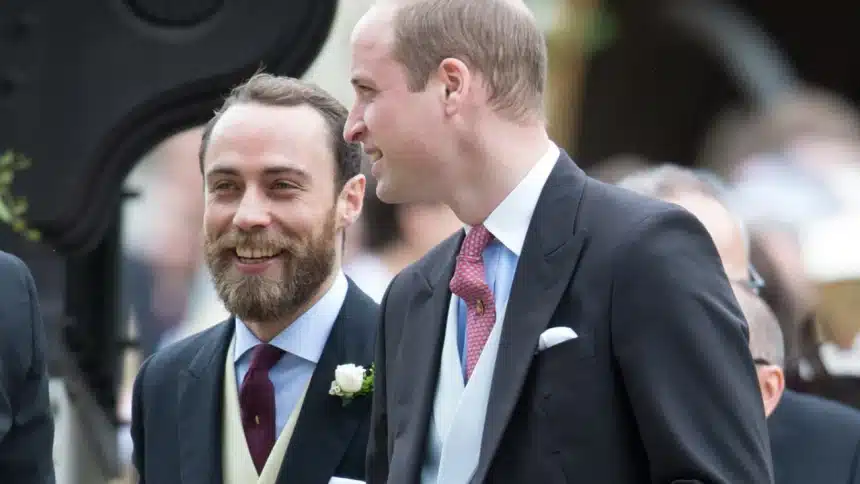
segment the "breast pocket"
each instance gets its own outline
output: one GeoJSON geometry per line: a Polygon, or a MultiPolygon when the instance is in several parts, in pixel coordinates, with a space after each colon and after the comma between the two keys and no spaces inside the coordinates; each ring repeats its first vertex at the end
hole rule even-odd
{"type": "Polygon", "coordinates": [[[591,334],[586,332],[580,332],[575,338],[569,339],[537,352],[535,356],[536,362],[551,361],[558,359],[555,355],[561,355],[562,358],[573,359],[592,358],[595,353],[595,349],[594,340],[591,334]]]}
{"type": "Polygon", "coordinates": [[[581,334],[578,338],[565,341],[537,353],[532,368],[532,374],[535,394],[534,409],[541,421],[547,424],[546,437],[556,437],[558,432],[552,428],[562,422],[569,426],[572,421],[584,426],[596,411],[594,391],[598,388],[599,373],[595,355],[595,341],[587,334],[581,334]]]}

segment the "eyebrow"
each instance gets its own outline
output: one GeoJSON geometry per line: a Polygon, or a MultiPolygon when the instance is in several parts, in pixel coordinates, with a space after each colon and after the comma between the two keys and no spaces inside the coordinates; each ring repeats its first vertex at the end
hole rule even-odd
{"type": "MultiPolygon", "coordinates": [[[[271,166],[263,169],[261,173],[265,176],[290,175],[299,179],[299,181],[306,181],[309,177],[307,172],[297,167],[281,166],[271,166]]],[[[216,176],[227,176],[240,177],[242,176],[239,170],[234,167],[228,166],[216,166],[207,172],[206,176],[207,180],[216,176]]]]}

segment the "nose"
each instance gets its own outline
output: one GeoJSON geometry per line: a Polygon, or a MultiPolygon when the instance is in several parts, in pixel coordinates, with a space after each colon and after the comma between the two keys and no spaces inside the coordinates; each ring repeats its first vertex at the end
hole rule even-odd
{"type": "Polygon", "coordinates": [[[247,189],[243,195],[233,219],[233,224],[240,229],[244,231],[252,231],[256,229],[264,228],[271,224],[271,216],[268,203],[264,196],[257,190],[251,189],[247,189]]]}
{"type": "Polygon", "coordinates": [[[352,112],[351,112],[345,123],[343,137],[346,142],[351,143],[362,142],[366,133],[366,126],[363,120],[359,118],[352,112]]]}

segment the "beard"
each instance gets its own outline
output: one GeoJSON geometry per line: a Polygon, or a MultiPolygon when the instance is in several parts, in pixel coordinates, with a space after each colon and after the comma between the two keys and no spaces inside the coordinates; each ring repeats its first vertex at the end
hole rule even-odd
{"type": "Polygon", "coordinates": [[[207,235],[204,244],[205,258],[218,293],[227,310],[241,320],[261,323],[276,322],[292,317],[312,299],[331,274],[335,260],[335,215],[332,209],[319,236],[293,237],[271,230],[244,232],[234,228],[229,232],[219,236],[207,235]],[[280,279],[272,280],[264,274],[243,274],[234,268],[236,246],[259,248],[270,248],[280,252],[280,279]]]}

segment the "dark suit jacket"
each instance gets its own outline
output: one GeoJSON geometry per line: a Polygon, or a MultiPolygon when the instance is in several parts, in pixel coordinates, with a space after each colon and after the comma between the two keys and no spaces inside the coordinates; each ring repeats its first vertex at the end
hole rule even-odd
{"type": "Polygon", "coordinates": [[[776,409],[768,419],[776,484],[849,484],[860,483],[860,411],[831,401],[786,390],[776,409]]]}
{"type": "MultiPolygon", "coordinates": [[[[505,316],[489,400],[479,461],[472,483],[683,483],[766,484],[773,481],[765,419],[744,321],[710,236],[694,216],[674,205],[645,198],[589,178],[563,153],[542,190],[524,243],[505,316]],[[571,327],[579,336],[535,355],[539,334],[556,325],[571,327]]],[[[437,383],[445,321],[450,298],[449,284],[463,235],[461,230],[393,279],[381,306],[383,315],[376,355],[376,383],[368,461],[368,483],[416,483],[424,457],[433,397],[437,383]]]]}
{"type": "Polygon", "coordinates": [[[20,259],[0,251],[0,481],[4,484],[39,484],[55,482],[52,447],[54,430],[53,418],[50,406],[47,368],[46,363],[46,338],[39,309],[36,289],[30,271],[20,259]]]}
{"type": "MultiPolygon", "coordinates": [[[[214,327],[169,346],[151,356],[142,365],[134,385],[132,424],[131,432],[134,443],[134,462],[142,483],[161,484],[209,484],[222,482],[222,461],[221,457],[223,376],[228,347],[234,332],[234,322],[232,318],[214,327]]],[[[347,363],[361,364],[368,368],[372,361],[379,307],[350,281],[347,295],[310,382],[299,418],[277,479],[278,484],[326,484],[333,475],[363,479],[370,410],[370,397],[359,397],[344,407],[340,399],[328,394],[336,366],[347,363]]]]}

